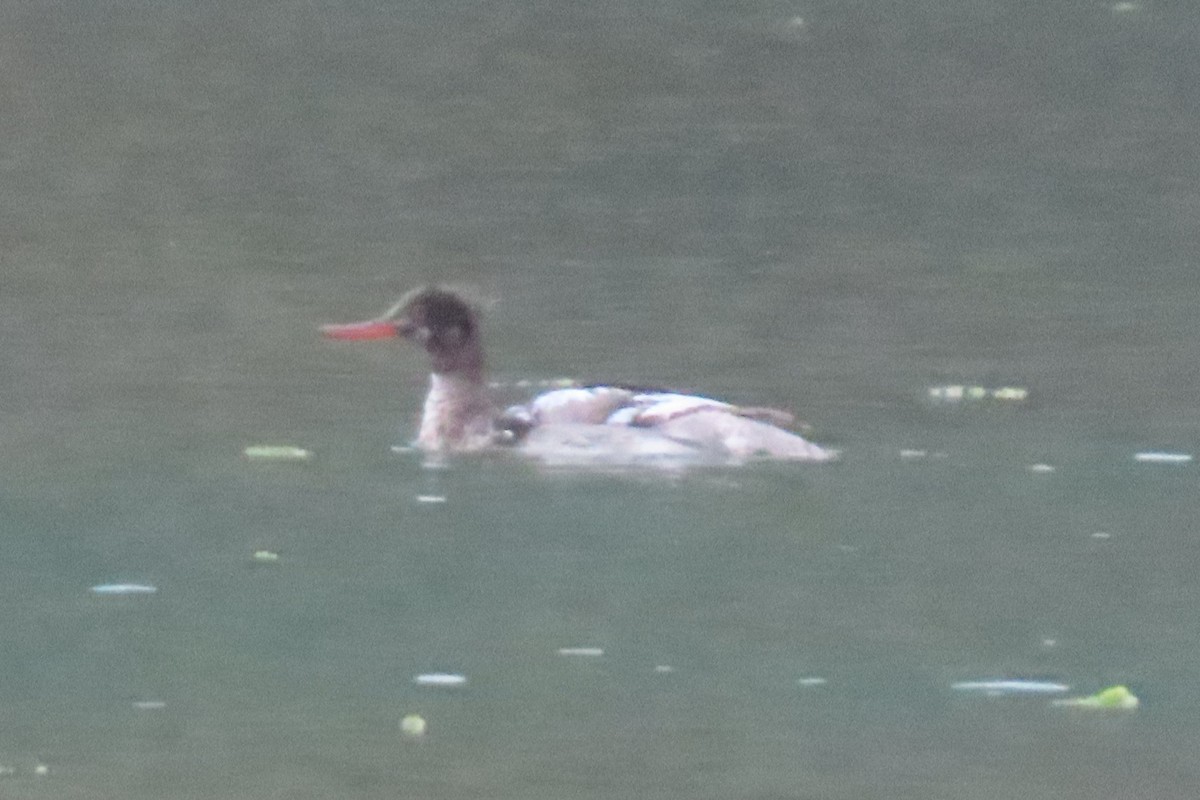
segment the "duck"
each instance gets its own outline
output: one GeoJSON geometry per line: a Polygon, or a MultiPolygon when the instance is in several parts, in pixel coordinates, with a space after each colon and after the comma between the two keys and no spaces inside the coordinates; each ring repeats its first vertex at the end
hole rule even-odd
{"type": "Polygon", "coordinates": [[[786,428],[794,422],[791,414],[780,409],[742,406],[701,395],[666,389],[620,384],[569,385],[550,389],[521,404],[500,408],[488,382],[481,327],[482,308],[459,290],[438,286],[413,288],[381,315],[362,322],[321,325],[323,336],[343,342],[400,338],[424,348],[431,372],[414,446],[423,452],[442,455],[514,448],[547,464],[616,464],[687,465],[701,463],[736,464],[758,460],[818,462],[833,461],[839,454],[786,428]]]}

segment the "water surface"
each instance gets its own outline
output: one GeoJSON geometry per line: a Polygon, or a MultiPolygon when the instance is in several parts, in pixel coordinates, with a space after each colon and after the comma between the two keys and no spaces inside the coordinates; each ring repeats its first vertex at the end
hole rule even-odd
{"type": "Polygon", "coordinates": [[[1198,780],[1196,467],[1135,464],[1138,450],[1196,451],[1198,23],[1188,6],[1067,2],[1039,12],[1008,3],[586,4],[181,3],[113,0],[73,7],[31,1],[0,9],[3,412],[0,700],[3,796],[71,798],[955,798],[1192,798],[1198,780]],[[845,458],[839,464],[702,471],[686,476],[549,474],[511,459],[462,460],[436,471],[390,446],[407,441],[424,386],[422,359],[398,347],[323,342],[316,326],[380,312],[402,291],[424,281],[465,281],[495,300],[485,324],[497,380],[609,379],[703,391],[744,404],[789,406],[845,458]],[[1040,699],[963,696],[953,682],[1006,677],[1063,681],[1084,694],[1123,682],[1143,699],[1135,713],[1073,713],[1040,699]],[[948,384],[1028,387],[1027,402],[930,403],[928,388],[948,384]],[[310,464],[251,464],[240,450],[259,443],[310,447],[310,464]],[[116,581],[154,584],[153,596],[95,597],[88,587],[116,581]],[[440,670],[468,676],[457,691],[416,686],[412,676],[440,670]],[[429,721],[420,742],[398,730],[409,712],[429,721]],[[601,657],[561,657],[561,647],[601,647],[601,657]],[[257,549],[279,552],[278,564],[251,564],[257,549]]]}

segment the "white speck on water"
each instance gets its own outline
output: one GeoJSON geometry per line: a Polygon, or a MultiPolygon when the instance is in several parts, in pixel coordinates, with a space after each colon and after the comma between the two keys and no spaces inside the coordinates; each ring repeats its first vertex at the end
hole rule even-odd
{"type": "Polygon", "coordinates": [[[1055,682],[1017,679],[1000,679],[998,680],[970,681],[954,683],[951,688],[957,691],[976,692],[992,695],[1047,694],[1065,692],[1071,688],[1067,685],[1055,682]]]}
{"type": "Polygon", "coordinates": [[[90,591],[95,594],[102,595],[125,595],[152,594],[158,592],[157,587],[148,584],[126,583],[116,583],[112,584],[102,584],[91,587],[90,591]]]}
{"type": "Polygon", "coordinates": [[[467,679],[465,675],[454,673],[439,673],[426,673],[420,674],[414,677],[414,682],[419,685],[425,686],[442,687],[456,687],[466,685],[467,679]]]}
{"type": "Polygon", "coordinates": [[[564,656],[581,657],[599,657],[604,655],[604,649],[597,647],[562,647],[557,650],[558,655],[564,656]]]}
{"type": "Polygon", "coordinates": [[[163,701],[155,700],[144,700],[140,701],[136,701],[132,704],[135,709],[144,711],[161,710],[165,708],[167,704],[163,701]]]}
{"type": "Polygon", "coordinates": [[[290,445],[252,445],[244,448],[243,454],[247,459],[261,461],[308,461],[312,459],[313,455],[312,451],[304,448],[290,445]]]}
{"type": "Polygon", "coordinates": [[[942,386],[929,387],[928,394],[931,399],[939,401],[954,402],[962,401],[966,391],[966,387],[962,385],[946,385],[942,386]]]}
{"type": "Polygon", "coordinates": [[[1187,464],[1193,462],[1193,455],[1185,453],[1154,451],[1137,452],[1134,456],[1134,460],[1140,463],[1171,464],[1176,465],[1187,464]]]}
{"type": "Polygon", "coordinates": [[[991,395],[994,399],[1004,401],[1023,401],[1027,399],[1029,394],[1027,389],[1020,387],[1002,387],[992,391],[991,395]]]}

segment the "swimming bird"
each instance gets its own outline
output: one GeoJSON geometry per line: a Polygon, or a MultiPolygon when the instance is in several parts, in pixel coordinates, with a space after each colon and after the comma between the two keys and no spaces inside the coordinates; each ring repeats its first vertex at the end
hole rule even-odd
{"type": "Polygon", "coordinates": [[[642,464],[739,463],[750,460],[829,461],[837,454],[781,427],[791,422],[791,415],[778,409],[740,406],[700,395],[617,384],[601,384],[560,388],[539,394],[528,402],[501,410],[494,402],[487,379],[478,307],[455,290],[434,286],[410,290],[383,315],[363,322],[321,326],[324,336],[344,340],[401,338],[424,347],[431,365],[430,383],[414,445],[427,452],[442,453],[514,448],[549,463],[642,464]]]}

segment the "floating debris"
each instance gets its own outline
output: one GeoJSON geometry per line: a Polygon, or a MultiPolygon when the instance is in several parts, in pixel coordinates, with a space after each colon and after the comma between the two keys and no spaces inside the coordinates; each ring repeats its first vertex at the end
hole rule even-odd
{"type": "Polygon", "coordinates": [[[898,452],[901,459],[918,459],[928,457],[928,451],[923,449],[903,449],[898,452]]]}
{"type": "Polygon", "coordinates": [[[927,395],[933,400],[939,402],[957,403],[965,400],[975,402],[987,400],[994,400],[1004,402],[1022,402],[1028,399],[1029,391],[1023,387],[1006,386],[992,389],[976,385],[949,384],[930,387],[927,395]]]}
{"type": "Polygon", "coordinates": [[[1049,474],[1055,472],[1056,468],[1052,465],[1044,463],[1036,463],[1028,466],[1027,468],[1031,473],[1038,474],[1049,474]]]}
{"type": "Polygon", "coordinates": [[[427,722],[420,714],[408,714],[402,718],[399,725],[401,732],[407,736],[414,738],[419,738],[425,735],[427,728],[427,722]]]}
{"type": "Polygon", "coordinates": [[[960,385],[932,386],[928,391],[928,395],[932,400],[939,401],[957,402],[963,400],[965,393],[965,387],[960,385]]]}
{"type": "Polygon", "coordinates": [[[440,687],[458,687],[467,684],[467,679],[465,675],[454,673],[439,673],[425,673],[415,676],[414,681],[417,685],[440,687]]]}
{"type": "Polygon", "coordinates": [[[558,649],[557,653],[561,656],[578,657],[599,657],[604,655],[604,649],[597,647],[564,647],[558,649]]]}
{"type": "Polygon", "coordinates": [[[1141,463],[1172,464],[1187,464],[1193,462],[1193,455],[1185,453],[1154,451],[1135,452],[1134,461],[1141,463]]]}
{"type": "Polygon", "coordinates": [[[311,460],[313,453],[309,450],[300,447],[287,445],[255,445],[244,448],[243,455],[248,459],[252,460],[298,462],[311,460]]]}
{"type": "Polygon", "coordinates": [[[997,400],[1013,402],[1020,402],[1028,399],[1029,393],[1027,389],[1022,387],[1003,387],[992,390],[991,397],[997,400]]]}
{"type": "Polygon", "coordinates": [[[997,680],[969,681],[953,683],[951,688],[957,691],[982,693],[993,696],[1006,695],[1037,694],[1051,694],[1069,691],[1070,687],[1062,683],[1046,681],[1015,679],[999,679],[997,680]]]}
{"type": "Polygon", "coordinates": [[[252,556],[253,563],[262,564],[275,564],[279,562],[280,558],[279,553],[269,550],[261,549],[255,551],[252,556]]]}
{"type": "Polygon", "coordinates": [[[415,499],[417,503],[428,504],[441,504],[447,502],[446,496],[442,495],[418,495],[415,499]]]}
{"type": "Polygon", "coordinates": [[[49,768],[46,764],[38,763],[34,768],[34,774],[39,777],[46,777],[49,773],[49,768]]]}
{"type": "Polygon", "coordinates": [[[1054,700],[1052,705],[1084,708],[1130,710],[1137,708],[1141,702],[1125,685],[1117,685],[1103,690],[1092,695],[1054,700]]]}
{"type": "Polygon", "coordinates": [[[142,700],[140,701],[135,701],[132,705],[136,710],[147,711],[161,710],[167,707],[165,701],[155,700],[142,700]]]}
{"type": "Polygon", "coordinates": [[[90,591],[95,594],[100,595],[123,595],[152,594],[158,591],[157,587],[149,584],[127,583],[113,583],[109,584],[102,584],[91,587],[90,591]]]}
{"type": "Polygon", "coordinates": [[[664,664],[659,664],[654,667],[654,672],[658,674],[669,674],[674,672],[674,667],[664,664]]]}
{"type": "Polygon", "coordinates": [[[810,676],[806,677],[803,677],[797,680],[797,685],[804,687],[814,687],[826,685],[828,682],[826,678],[815,676],[810,676]]]}

